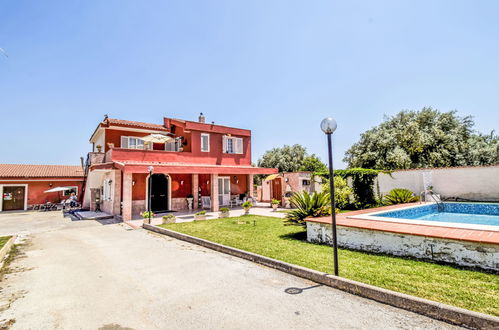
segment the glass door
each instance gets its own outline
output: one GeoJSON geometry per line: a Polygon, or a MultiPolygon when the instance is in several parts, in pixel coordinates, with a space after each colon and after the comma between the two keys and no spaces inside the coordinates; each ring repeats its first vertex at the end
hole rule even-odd
{"type": "Polygon", "coordinates": [[[221,206],[225,206],[229,205],[230,201],[230,178],[228,177],[219,177],[218,180],[218,191],[219,205],[221,206]]]}

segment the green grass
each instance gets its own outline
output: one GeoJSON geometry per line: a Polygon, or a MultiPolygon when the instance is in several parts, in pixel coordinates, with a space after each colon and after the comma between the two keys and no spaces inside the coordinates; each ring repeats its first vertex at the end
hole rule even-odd
{"type": "MultiPolygon", "coordinates": [[[[499,276],[494,274],[410,259],[380,255],[343,249],[339,249],[339,264],[340,276],[380,287],[444,303],[492,315],[499,316],[499,276]]],[[[332,247],[324,245],[314,244],[306,242],[306,232],[304,228],[295,226],[284,226],[281,219],[249,215],[241,217],[162,225],[162,227],[219,243],[324,272],[332,273],[332,247]],[[244,220],[246,224],[238,224],[235,220],[244,220]]]]}
{"type": "Polygon", "coordinates": [[[6,244],[11,237],[12,236],[0,236],[0,249],[6,244]]]}

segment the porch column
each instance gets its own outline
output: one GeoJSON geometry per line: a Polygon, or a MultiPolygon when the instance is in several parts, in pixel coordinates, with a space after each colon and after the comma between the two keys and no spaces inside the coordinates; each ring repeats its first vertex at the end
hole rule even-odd
{"type": "Polygon", "coordinates": [[[199,199],[199,175],[197,174],[192,174],[192,194],[194,199],[193,200],[193,209],[198,209],[199,199]]]}
{"type": "Polygon", "coordinates": [[[212,211],[215,212],[219,211],[218,189],[218,174],[211,174],[210,183],[211,189],[211,199],[212,211]]]}
{"type": "Polygon", "coordinates": [[[247,186],[249,197],[254,197],[254,175],[252,174],[248,174],[247,177],[247,186]]]}
{"type": "Polygon", "coordinates": [[[123,173],[123,192],[122,199],[123,197],[122,204],[122,215],[123,221],[127,221],[132,219],[132,173],[125,173],[127,172],[123,173]]]}

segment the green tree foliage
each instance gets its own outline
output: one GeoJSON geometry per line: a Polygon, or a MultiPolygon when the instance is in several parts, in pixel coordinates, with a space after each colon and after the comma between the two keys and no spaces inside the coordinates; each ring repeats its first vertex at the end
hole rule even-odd
{"type": "Polygon", "coordinates": [[[407,189],[395,188],[397,189],[392,189],[388,194],[383,197],[383,201],[385,205],[391,205],[398,204],[415,202],[419,200],[419,198],[415,196],[414,196],[413,192],[407,189]]]}
{"type": "Polygon", "coordinates": [[[319,193],[315,192],[311,195],[306,191],[294,193],[290,199],[291,204],[296,208],[290,211],[286,214],[285,223],[295,225],[305,225],[304,219],[308,217],[317,217],[329,215],[331,211],[329,194],[323,192],[319,193]]]}
{"type": "Polygon", "coordinates": [[[385,118],[384,122],[362,134],[360,140],[347,151],[344,160],[351,167],[358,167],[389,170],[398,169],[479,165],[495,164],[499,163],[499,137],[493,133],[486,135],[480,134],[473,130],[474,122],[470,116],[462,117],[457,116],[455,111],[443,112],[429,108],[424,108],[419,111],[403,111],[392,117],[385,118]]]}
{"type": "Polygon", "coordinates": [[[258,167],[274,168],[278,168],[279,172],[286,172],[309,171],[314,172],[327,170],[326,166],[315,154],[307,155],[306,148],[298,144],[296,144],[292,146],[285,145],[281,148],[274,148],[266,152],[258,162],[258,167]]]}
{"type": "MultiPolygon", "coordinates": [[[[336,208],[341,209],[345,209],[350,203],[350,198],[353,194],[353,190],[347,185],[347,180],[339,176],[335,176],[334,179],[335,198],[336,208]]],[[[329,179],[324,179],[322,189],[324,193],[330,194],[330,188],[329,179]]]]}
{"type": "MultiPolygon", "coordinates": [[[[360,208],[372,207],[379,204],[375,197],[374,186],[375,181],[380,171],[378,170],[358,168],[350,168],[352,169],[339,170],[335,170],[334,173],[335,178],[340,177],[344,179],[351,178],[355,201],[354,205],[349,205],[349,207],[360,208]]],[[[317,172],[315,174],[327,180],[329,176],[329,172],[317,172]]]]}
{"type": "Polygon", "coordinates": [[[300,168],[300,171],[319,172],[327,171],[327,166],[321,161],[319,157],[314,154],[305,157],[300,168]]]}

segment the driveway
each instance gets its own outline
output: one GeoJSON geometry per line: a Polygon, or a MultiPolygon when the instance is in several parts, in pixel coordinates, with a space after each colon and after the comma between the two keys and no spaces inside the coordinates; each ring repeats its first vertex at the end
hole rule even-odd
{"type": "Polygon", "coordinates": [[[101,223],[94,221],[72,221],[58,213],[17,213],[13,214],[0,214],[0,235],[21,232],[25,244],[20,246],[20,255],[9,265],[12,272],[1,281],[0,322],[11,322],[13,329],[123,329],[211,328],[245,329],[266,328],[271,329],[386,328],[453,328],[449,325],[412,313],[352,295],[243,260],[222,254],[191,244],[140,230],[133,230],[123,223],[101,223]],[[284,291],[289,287],[306,288],[301,294],[290,295],[284,291]]]}

